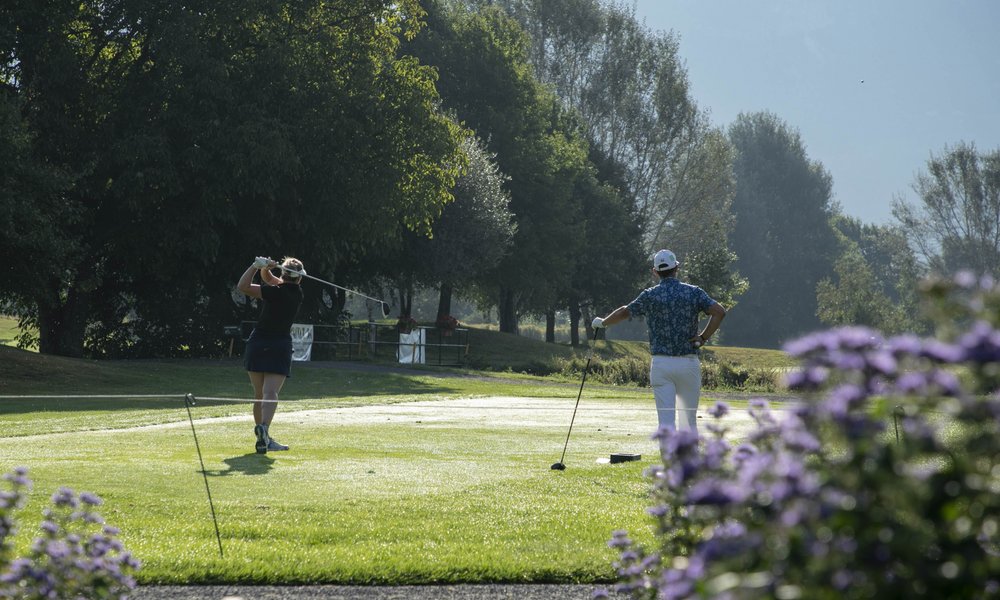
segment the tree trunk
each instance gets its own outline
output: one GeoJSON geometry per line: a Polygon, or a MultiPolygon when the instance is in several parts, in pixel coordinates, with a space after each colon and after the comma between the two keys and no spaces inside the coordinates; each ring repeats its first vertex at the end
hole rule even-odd
{"type": "Polygon", "coordinates": [[[413,291],[411,286],[402,283],[399,288],[400,310],[400,316],[411,316],[413,291]]]}
{"type": "Polygon", "coordinates": [[[84,342],[86,323],[86,316],[85,301],[71,289],[65,302],[56,302],[52,305],[38,304],[39,345],[39,353],[44,354],[50,354],[78,358],[82,358],[84,354],[84,342]]]}
{"type": "Polygon", "coordinates": [[[546,312],[546,323],[545,342],[550,343],[555,343],[555,309],[551,309],[546,312]]]}
{"type": "Polygon", "coordinates": [[[507,333],[518,334],[518,322],[516,310],[515,294],[514,290],[507,288],[501,288],[498,306],[499,326],[499,331],[507,333]]]}
{"type": "Polygon", "coordinates": [[[451,315],[451,302],[453,291],[453,284],[446,282],[442,282],[440,288],[439,303],[437,313],[438,318],[451,315]]]}
{"type": "Polygon", "coordinates": [[[578,330],[581,313],[581,309],[578,300],[574,299],[569,303],[570,329],[571,346],[575,347],[579,347],[579,334],[578,330]]]}
{"type": "Polygon", "coordinates": [[[584,323],[585,333],[585,337],[587,341],[593,339],[593,330],[591,326],[593,320],[591,316],[589,307],[585,305],[582,309],[582,316],[584,323]]]}

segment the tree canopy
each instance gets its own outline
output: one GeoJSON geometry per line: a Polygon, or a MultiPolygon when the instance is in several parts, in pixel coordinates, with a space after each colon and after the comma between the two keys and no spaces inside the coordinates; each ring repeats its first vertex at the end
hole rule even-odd
{"type": "Polygon", "coordinates": [[[936,273],[951,273],[964,269],[1000,277],[1000,148],[987,152],[979,152],[974,144],[962,142],[929,159],[925,171],[918,173],[912,186],[919,199],[914,204],[901,197],[894,199],[893,214],[909,242],[926,267],[936,273]]]}
{"type": "Polygon", "coordinates": [[[832,179],[821,164],[809,158],[799,133],[771,113],[740,114],[729,130],[729,137],[736,151],[735,163],[736,193],[733,203],[735,226],[730,237],[732,250],[738,255],[737,268],[751,283],[748,291],[726,319],[727,342],[738,345],[774,347],[796,335],[818,328],[816,289],[820,280],[831,275],[837,244],[830,221],[836,209],[831,198],[832,179]]]}
{"type": "MultiPolygon", "coordinates": [[[[392,242],[408,230],[427,231],[448,201],[461,165],[460,128],[440,111],[432,70],[397,52],[401,38],[415,33],[423,13],[417,1],[336,1],[160,4],[136,0],[45,5],[17,0],[5,5],[4,21],[14,29],[2,37],[4,107],[20,109],[17,115],[6,114],[22,132],[25,180],[40,165],[67,174],[59,191],[33,191],[37,198],[59,198],[57,212],[73,216],[60,223],[60,259],[35,265],[39,289],[16,288],[4,291],[28,324],[37,324],[42,351],[73,355],[171,354],[207,350],[220,339],[217,330],[239,314],[231,298],[232,271],[257,254],[282,253],[302,256],[315,271],[349,270],[380,244],[392,242]]],[[[7,186],[0,205],[28,216],[32,211],[17,210],[16,188],[7,186]]],[[[320,310],[317,295],[307,299],[306,312],[320,310]]],[[[30,240],[14,240],[20,247],[31,248],[30,240]]]]}

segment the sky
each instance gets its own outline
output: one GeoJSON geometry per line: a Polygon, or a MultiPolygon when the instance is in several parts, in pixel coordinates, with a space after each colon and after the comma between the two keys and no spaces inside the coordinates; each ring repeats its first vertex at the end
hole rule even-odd
{"type": "Polygon", "coordinates": [[[633,0],[637,17],[653,30],[672,31],[679,37],[679,54],[686,64],[692,97],[717,126],[728,127],[741,112],[770,111],[799,133],[810,159],[822,163],[833,179],[833,198],[846,214],[873,224],[892,223],[891,204],[896,196],[917,203],[912,186],[918,172],[925,172],[928,159],[963,141],[973,143],[981,153],[1000,149],[1000,0],[633,0]]]}

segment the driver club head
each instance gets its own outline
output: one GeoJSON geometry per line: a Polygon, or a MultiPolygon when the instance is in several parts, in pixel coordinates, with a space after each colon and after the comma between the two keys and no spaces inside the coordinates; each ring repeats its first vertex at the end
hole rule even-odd
{"type": "Polygon", "coordinates": [[[389,315],[390,310],[389,305],[385,302],[383,300],[380,304],[381,306],[381,310],[384,318],[388,317],[389,315]]]}
{"type": "Polygon", "coordinates": [[[566,466],[561,462],[556,462],[551,466],[551,470],[555,470],[562,471],[566,469],[566,466]]]}

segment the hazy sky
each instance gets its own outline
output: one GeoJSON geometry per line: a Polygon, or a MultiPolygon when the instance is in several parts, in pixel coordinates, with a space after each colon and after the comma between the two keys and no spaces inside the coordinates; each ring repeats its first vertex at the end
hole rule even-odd
{"type": "Polygon", "coordinates": [[[981,152],[1000,148],[1000,0],[635,0],[637,16],[653,30],[672,30],[680,36],[680,54],[686,63],[693,98],[702,107],[710,110],[713,123],[727,127],[740,112],[770,111],[799,132],[810,158],[821,162],[834,179],[834,198],[846,213],[869,223],[889,223],[893,196],[900,193],[913,203],[916,198],[911,186],[916,172],[924,170],[931,153],[939,155],[959,141],[974,142],[981,152]]]}

